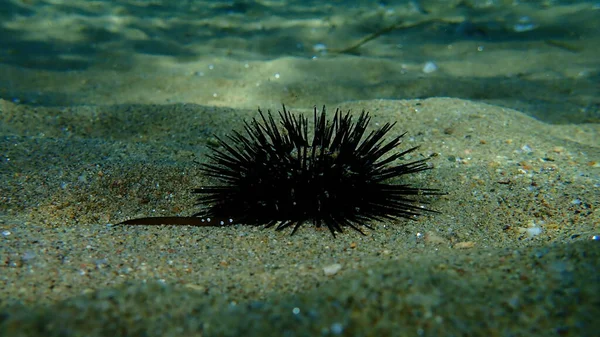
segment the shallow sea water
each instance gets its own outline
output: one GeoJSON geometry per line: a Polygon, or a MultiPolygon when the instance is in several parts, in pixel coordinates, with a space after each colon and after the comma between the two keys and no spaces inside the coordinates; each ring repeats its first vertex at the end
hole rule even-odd
{"type": "Polygon", "coordinates": [[[600,231],[600,3],[592,1],[204,1],[161,1],[5,0],[0,5],[0,295],[0,336],[199,336],[203,335],[502,336],[594,336],[600,325],[600,231]],[[411,183],[444,189],[448,194],[427,200],[439,212],[410,221],[386,221],[361,234],[347,230],[334,240],[326,230],[304,225],[297,234],[239,225],[220,228],[156,227],[114,227],[115,223],[135,217],[194,214],[194,201],[189,189],[209,183],[197,170],[197,163],[206,161],[207,146],[256,115],[256,108],[278,110],[283,103],[294,112],[311,113],[313,106],[371,111],[374,124],[397,122],[390,137],[407,131],[406,146],[421,146],[415,156],[429,157],[436,169],[413,176],[411,183]]]}

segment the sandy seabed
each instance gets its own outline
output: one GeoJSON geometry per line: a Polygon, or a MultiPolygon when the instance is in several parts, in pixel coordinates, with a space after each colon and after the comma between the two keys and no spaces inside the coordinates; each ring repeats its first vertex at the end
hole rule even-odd
{"type": "Polygon", "coordinates": [[[5,132],[2,194],[5,212],[1,219],[2,297],[1,333],[6,336],[121,335],[139,336],[212,335],[266,335],[275,330],[292,335],[567,335],[590,336],[600,327],[597,318],[600,314],[599,168],[598,125],[549,125],[510,109],[456,99],[438,98],[422,100],[380,100],[340,103],[343,109],[372,111],[372,123],[397,122],[389,137],[408,130],[405,146],[421,145],[415,156],[432,156],[433,170],[417,174],[410,183],[448,191],[447,195],[430,198],[431,206],[441,213],[423,216],[414,221],[394,221],[373,224],[374,230],[365,229],[366,237],[349,230],[333,239],[328,231],[305,225],[296,234],[240,225],[213,228],[183,227],[120,227],[112,224],[136,216],[192,214],[194,209],[190,188],[207,183],[196,168],[213,136],[224,134],[256,112],[189,104],[92,106],[47,109],[0,101],[1,127],[5,132]]]}
{"type": "Polygon", "coordinates": [[[597,3],[582,1],[524,2],[504,1],[345,1],[345,5],[314,1],[187,1],[33,1],[5,0],[0,15],[0,336],[9,336],[493,336],[596,336],[600,330],[600,107],[599,79],[600,29],[597,3]],[[448,193],[426,199],[437,212],[409,220],[378,222],[361,234],[348,229],[334,239],[326,229],[305,225],[296,233],[239,225],[221,227],[115,226],[119,221],[146,216],[190,215],[197,211],[190,189],[212,183],[197,168],[207,160],[207,145],[243,127],[243,121],[257,116],[256,108],[278,110],[283,102],[292,112],[312,115],[312,107],[326,104],[331,115],[335,109],[371,112],[373,127],[396,121],[389,138],[407,132],[403,147],[421,146],[407,160],[429,157],[434,169],[407,177],[409,184],[440,189],[448,193]],[[374,39],[349,50],[370,35],[374,39]]]}

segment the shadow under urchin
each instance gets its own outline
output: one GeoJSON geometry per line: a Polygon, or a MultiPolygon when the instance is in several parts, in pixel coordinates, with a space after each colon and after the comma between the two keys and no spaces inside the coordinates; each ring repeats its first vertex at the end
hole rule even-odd
{"type": "Polygon", "coordinates": [[[266,115],[259,109],[260,118],[245,123],[243,132],[235,131],[224,140],[217,137],[218,145],[213,145],[208,164],[202,164],[201,170],[216,180],[219,184],[193,189],[194,193],[199,194],[198,204],[205,209],[192,216],[201,218],[230,219],[240,224],[274,226],[279,230],[293,226],[292,235],[304,224],[311,223],[317,227],[326,226],[335,238],[335,232],[342,232],[345,226],[364,234],[360,226],[371,228],[370,222],[402,218],[411,219],[425,211],[432,211],[422,206],[421,195],[440,194],[437,189],[419,188],[403,183],[392,183],[406,175],[427,170],[431,168],[426,162],[427,158],[403,163],[395,163],[404,156],[416,150],[417,146],[396,152],[402,141],[403,134],[388,141],[384,138],[396,123],[388,123],[366,134],[370,119],[368,112],[363,111],[355,122],[349,111],[344,114],[337,108],[332,120],[327,120],[325,105],[320,113],[314,108],[313,124],[309,126],[308,118],[289,112],[283,105],[283,112],[279,111],[280,122],[276,122],[269,110],[266,115]]]}

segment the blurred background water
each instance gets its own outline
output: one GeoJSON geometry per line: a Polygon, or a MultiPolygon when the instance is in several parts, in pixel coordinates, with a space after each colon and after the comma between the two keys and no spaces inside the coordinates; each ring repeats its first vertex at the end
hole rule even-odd
{"type": "Polygon", "coordinates": [[[51,106],[125,104],[165,104],[179,102],[254,109],[258,106],[278,106],[283,103],[303,108],[352,100],[375,99],[404,99],[446,96],[481,101],[517,109],[548,123],[597,123],[600,119],[600,33],[600,1],[555,1],[473,0],[335,1],[265,0],[261,1],[75,0],[1,0],[0,5],[0,98],[25,104],[51,106]]]}

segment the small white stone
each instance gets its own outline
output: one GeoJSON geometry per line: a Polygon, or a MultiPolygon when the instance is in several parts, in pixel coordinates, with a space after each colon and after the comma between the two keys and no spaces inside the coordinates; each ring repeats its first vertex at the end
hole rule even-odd
{"type": "Polygon", "coordinates": [[[526,144],[522,146],[521,149],[524,152],[529,153],[533,152],[532,148],[527,144],[526,144]]]}
{"type": "Polygon", "coordinates": [[[527,230],[526,230],[529,237],[534,237],[542,233],[542,228],[538,227],[529,227],[531,228],[527,228],[527,230]]]}
{"type": "Polygon", "coordinates": [[[323,267],[323,270],[326,276],[330,276],[334,275],[341,270],[342,266],[341,264],[336,264],[338,263],[323,267]]]}
{"type": "Polygon", "coordinates": [[[422,71],[427,74],[434,72],[438,70],[438,66],[433,62],[430,61],[426,63],[425,64],[422,70],[422,71]]]}

